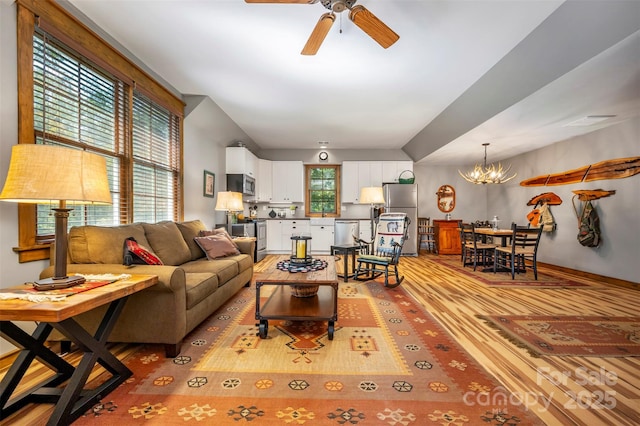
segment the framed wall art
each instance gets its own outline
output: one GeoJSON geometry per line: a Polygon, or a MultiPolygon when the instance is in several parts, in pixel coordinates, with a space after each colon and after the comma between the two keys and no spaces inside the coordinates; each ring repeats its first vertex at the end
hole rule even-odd
{"type": "Polygon", "coordinates": [[[204,169],[203,192],[203,196],[213,198],[215,195],[214,191],[215,187],[215,174],[204,169]]]}

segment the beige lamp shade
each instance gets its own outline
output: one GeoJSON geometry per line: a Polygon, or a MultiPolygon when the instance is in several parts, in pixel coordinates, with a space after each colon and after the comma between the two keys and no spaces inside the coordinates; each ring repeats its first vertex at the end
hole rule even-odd
{"type": "Polygon", "coordinates": [[[54,277],[33,282],[38,289],[50,289],[63,288],[83,283],[85,279],[80,275],[67,276],[67,230],[69,211],[65,204],[97,204],[106,205],[112,203],[107,174],[106,161],[104,157],[80,150],[50,145],[34,144],[19,144],[12,147],[12,153],[6,180],[0,196],[0,201],[27,203],[41,203],[55,201],[59,202],[59,208],[53,208],[55,219],[55,252],[54,277]]]}
{"type": "Polygon", "coordinates": [[[71,204],[111,204],[112,200],[107,176],[106,161],[104,157],[84,151],[56,146],[37,144],[19,144],[12,147],[11,159],[7,176],[3,189],[0,195],[0,200],[4,201],[26,203],[40,203],[50,201],[62,201],[71,204]]]}
{"type": "Polygon", "coordinates": [[[243,211],[244,209],[242,197],[242,194],[238,192],[218,192],[217,196],[217,200],[215,210],[226,211],[243,211]]]}
{"type": "Polygon", "coordinates": [[[385,202],[383,191],[382,187],[362,187],[360,193],[360,197],[359,202],[362,204],[384,204],[385,202]]]}

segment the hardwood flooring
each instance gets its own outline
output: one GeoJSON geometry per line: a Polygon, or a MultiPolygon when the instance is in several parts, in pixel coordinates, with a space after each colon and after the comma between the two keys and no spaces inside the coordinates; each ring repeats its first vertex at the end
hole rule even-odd
{"type": "MultiPolygon", "coordinates": [[[[533,357],[524,349],[519,348],[504,338],[478,318],[478,314],[596,315],[609,316],[640,316],[640,291],[592,281],[590,287],[559,289],[519,289],[491,288],[465,276],[453,273],[451,269],[431,261],[427,254],[416,258],[402,258],[401,269],[406,278],[403,284],[479,362],[511,392],[524,397],[532,405],[528,407],[548,425],[640,425],[640,357],[612,358],[582,357],[533,357]],[[615,374],[616,380],[599,380],[606,372],[615,374]],[[606,408],[596,408],[599,400],[606,408]],[[585,380],[585,376],[593,376],[594,380],[585,380]]],[[[558,275],[566,274],[539,267],[540,271],[558,275]]]]}
{"type": "MultiPolygon", "coordinates": [[[[432,260],[432,254],[423,254],[418,257],[402,257],[399,271],[406,277],[402,285],[454,336],[456,340],[496,378],[507,391],[526,399],[528,408],[548,425],[640,425],[640,357],[612,358],[584,357],[533,357],[525,350],[514,345],[478,318],[477,314],[503,314],[636,316],[640,315],[640,290],[592,281],[589,287],[554,289],[491,288],[432,260]],[[606,372],[612,380],[599,380],[606,372]],[[597,408],[597,401],[601,402],[604,407],[597,408]]],[[[1,424],[43,425],[52,409],[50,405],[27,407],[1,424]]],[[[119,344],[112,347],[119,358],[127,357],[136,346],[119,344]]],[[[258,271],[274,266],[275,256],[270,256],[255,266],[258,271]]],[[[33,382],[48,369],[36,366],[29,371],[29,380],[33,382]]],[[[541,271],[557,275],[568,274],[539,267],[541,271]]],[[[0,365],[0,376],[6,372],[7,362],[0,365]]],[[[339,271],[343,262],[335,262],[339,271]]]]}

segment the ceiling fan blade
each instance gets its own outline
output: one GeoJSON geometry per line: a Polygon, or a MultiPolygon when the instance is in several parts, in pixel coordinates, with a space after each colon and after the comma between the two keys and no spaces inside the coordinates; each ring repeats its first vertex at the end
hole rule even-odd
{"type": "Polygon", "coordinates": [[[245,0],[246,3],[280,3],[287,4],[285,3],[296,4],[312,4],[317,2],[319,0],[245,0]]]}
{"type": "Polygon", "coordinates": [[[357,5],[350,9],[349,18],[360,28],[384,48],[386,49],[395,43],[400,37],[390,28],[364,7],[365,6],[357,5]]]}
{"type": "Polygon", "coordinates": [[[322,43],[329,31],[335,19],[335,15],[332,13],[324,13],[320,18],[301,52],[302,55],[315,55],[319,49],[322,43]]]}

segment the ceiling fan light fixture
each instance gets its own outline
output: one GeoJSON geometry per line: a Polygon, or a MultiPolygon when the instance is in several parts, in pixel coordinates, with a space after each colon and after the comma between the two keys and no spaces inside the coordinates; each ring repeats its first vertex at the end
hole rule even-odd
{"type": "Polygon", "coordinates": [[[487,147],[490,143],[484,143],[484,160],[483,165],[476,164],[473,169],[463,174],[459,169],[458,173],[468,182],[476,184],[500,184],[508,182],[517,176],[517,172],[511,176],[507,176],[511,168],[510,164],[505,170],[500,162],[499,162],[497,166],[493,163],[487,166],[486,156],[487,154],[487,147]]]}

